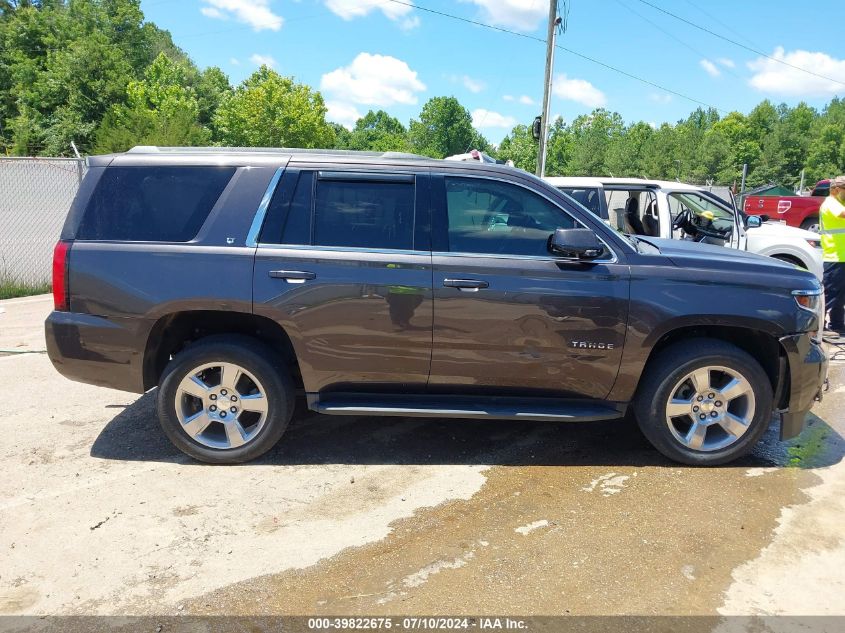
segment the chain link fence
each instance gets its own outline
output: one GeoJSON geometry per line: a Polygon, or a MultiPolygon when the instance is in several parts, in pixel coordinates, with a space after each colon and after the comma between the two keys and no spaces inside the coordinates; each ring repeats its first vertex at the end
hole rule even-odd
{"type": "Polygon", "coordinates": [[[59,237],[63,223],[86,169],[84,160],[59,158],[0,158],[0,284],[12,283],[27,286],[39,286],[51,282],[52,249],[59,237]]]}

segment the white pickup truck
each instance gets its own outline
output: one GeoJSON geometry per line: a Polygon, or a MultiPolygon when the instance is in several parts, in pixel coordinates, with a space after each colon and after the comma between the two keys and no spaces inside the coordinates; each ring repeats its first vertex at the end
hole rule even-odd
{"type": "Polygon", "coordinates": [[[795,264],[809,270],[821,280],[823,273],[823,267],[819,236],[812,232],[774,222],[763,222],[759,217],[745,215],[730,203],[703,188],[678,182],[629,178],[561,177],[547,177],[545,180],[571,197],[621,232],[648,237],[694,240],[744,250],[795,264]]]}

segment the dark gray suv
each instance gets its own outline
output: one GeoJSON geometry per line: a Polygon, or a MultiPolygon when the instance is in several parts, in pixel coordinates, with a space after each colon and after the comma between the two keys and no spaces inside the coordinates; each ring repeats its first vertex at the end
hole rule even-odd
{"type": "Polygon", "coordinates": [[[141,393],[157,387],[158,414],[165,433],[183,452],[206,462],[244,462],[269,450],[286,431],[297,396],[304,396],[310,409],[326,414],[573,421],[621,418],[631,408],[647,438],[669,458],[692,464],[721,464],[746,453],[780,411],[782,438],[797,435],[825,380],[827,362],[819,342],[822,302],[819,284],[812,274],[770,259],[705,245],[620,235],[559,190],[522,171],[502,166],[432,160],[410,155],[295,150],[138,148],[123,154],[93,157],[53,257],[55,309],[45,323],[50,359],[70,379],[141,393]]]}

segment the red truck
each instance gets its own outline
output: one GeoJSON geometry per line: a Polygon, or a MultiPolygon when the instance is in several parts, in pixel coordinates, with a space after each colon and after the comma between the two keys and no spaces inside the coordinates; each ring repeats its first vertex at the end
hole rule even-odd
{"type": "Polygon", "coordinates": [[[830,194],[830,180],[821,180],[815,186],[810,196],[771,196],[763,195],[746,197],[744,204],[744,210],[747,215],[765,215],[774,221],[783,221],[788,225],[815,232],[819,232],[819,209],[824,199],[830,194]]]}

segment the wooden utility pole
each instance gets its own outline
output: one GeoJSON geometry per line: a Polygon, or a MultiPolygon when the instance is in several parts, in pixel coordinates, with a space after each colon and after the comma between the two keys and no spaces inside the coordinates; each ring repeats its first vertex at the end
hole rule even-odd
{"type": "Polygon", "coordinates": [[[560,23],[560,19],[557,15],[557,0],[549,0],[549,10],[545,72],[544,94],[542,107],[537,169],[537,175],[542,178],[545,173],[545,168],[549,127],[549,114],[552,91],[553,71],[557,28],[560,23]]]}

